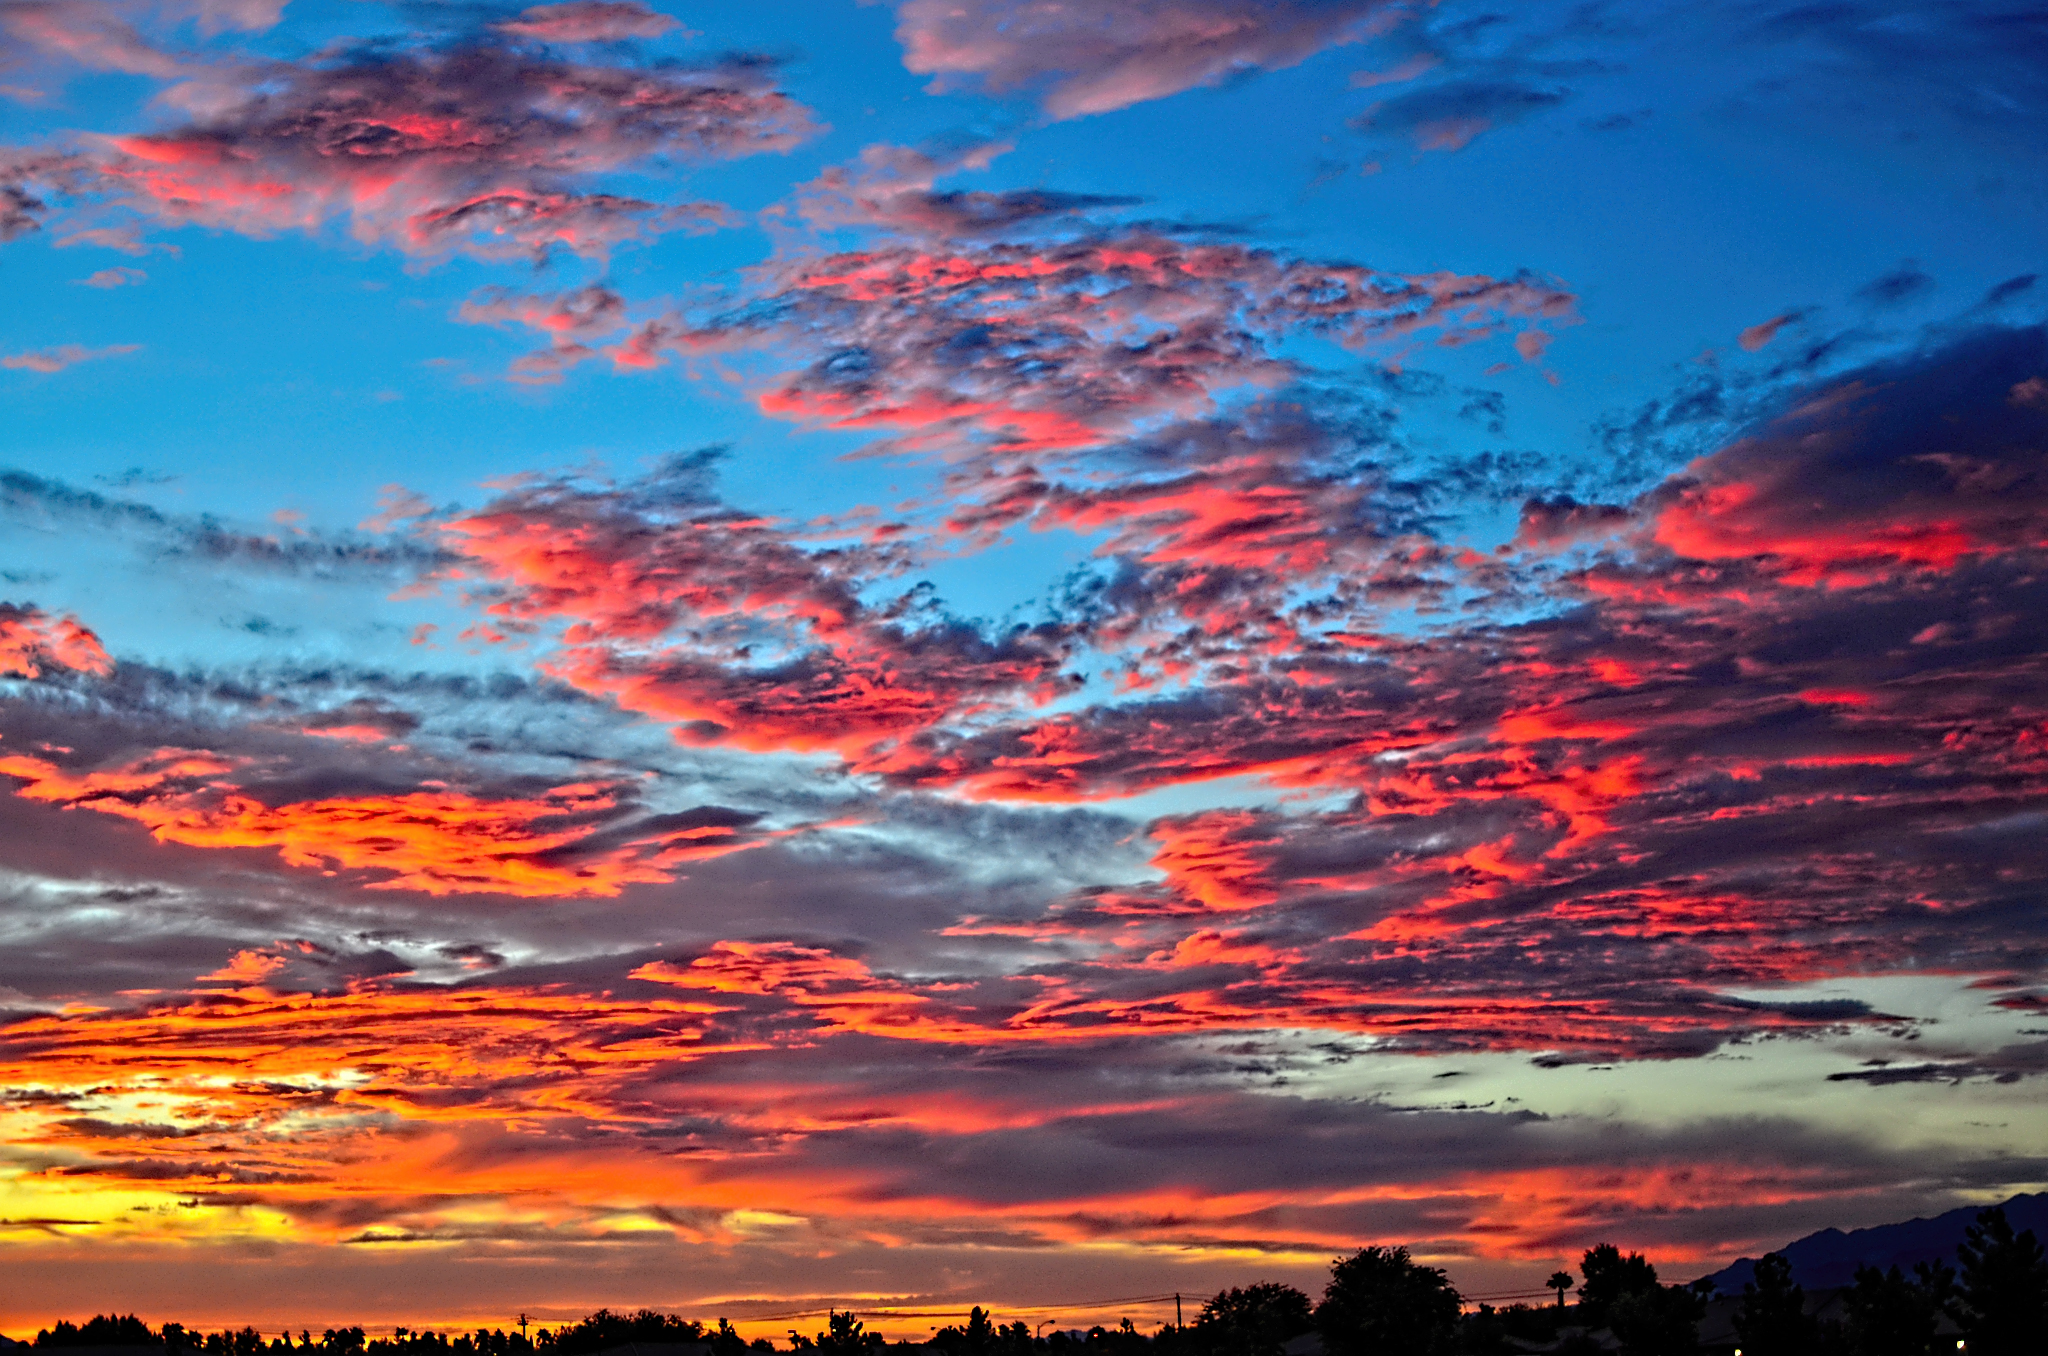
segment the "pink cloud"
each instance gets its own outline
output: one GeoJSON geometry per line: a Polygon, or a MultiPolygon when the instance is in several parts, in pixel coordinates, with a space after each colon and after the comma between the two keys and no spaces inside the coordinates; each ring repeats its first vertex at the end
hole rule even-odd
{"type": "Polygon", "coordinates": [[[1290,68],[1327,48],[1358,40],[1402,17],[1400,9],[1377,0],[1259,3],[1248,0],[1103,0],[1087,7],[1033,0],[905,0],[898,5],[898,32],[908,70],[941,77],[974,77],[998,92],[1023,87],[1043,90],[1044,109],[1056,119],[1103,112],[1218,82],[1245,70],[1290,68]]]}
{"type": "Polygon", "coordinates": [[[103,289],[108,289],[131,285],[139,285],[147,280],[147,272],[137,268],[118,266],[97,271],[84,279],[77,280],[80,285],[103,289]]]}
{"type": "Polygon", "coordinates": [[[573,291],[554,295],[519,294],[503,288],[487,289],[462,304],[456,318],[471,324],[519,324],[549,336],[550,348],[523,356],[513,363],[511,374],[515,380],[531,383],[558,382],[566,369],[600,354],[592,344],[625,328],[628,323],[624,298],[600,284],[591,284],[573,291]]]}
{"type": "Polygon", "coordinates": [[[1745,352],[1755,352],[1770,344],[1784,327],[1800,319],[1801,312],[1789,312],[1744,329],[1738,336],[1738,344],[1745,352]]]}
{"type": "Polygon", "coordinates": [[[665,204],[603,191],[590,182],[597,176],[642,165],[654,157],[712,160],[788,149],[814,130],[807,111],[774,87],[772,67],[743,59],[685,67],[577,62],[519,45],[510,35],[487,35],[442,50],[367,48],[328,53],[303,63],[255,63],[209,71],[202,94],[179,101],[196,111],[190,123],[170,131],[89,137],[87,155],[0,167],[0,185],[16,202],[0,198],[0,230],[28,230],[44,207],[29,186],[42,183],[59,196],[110,202],[174,224],[197,224],[258,235],[345,222],[356,239],[430,257],[461,251],[485,258],[536,258],[557,249],[598,257],[622,243],[676,231],[714,229],[730,221],[726,209],[710,203],[665,204]]]}
{"type": "Polygon", "coordinates": [[[230,29],[253,32],[267,30],[279,22],[287,0],[179,0],[166,7],[175,13],[181,10],[194,12],[201,32],[210,34],[230,29]]]}
{"type": "Polygon", "coordinates": [[[680,27],[679,21],[632,0],[571,0],[567,3],[539,5],[525,9],[517,19],[501,21],[493,26],[507,35],[555,43],[583,43],[658,38],[680,27]]]}
{"type": "Polygon", "coordinates": [[[30,371],[47,374],[58,372],[78,363],[123,355],[140,350],[140,345],[131,344],[107,346],[95,349],[76,344],[66,344],[50,349],[0,356],[0,368],[30,371]]]}
{"type": "Polygon", "coordinates": [[[122,6],[81,0],[19,0],[0,9],[0,30],[22,46],[63,58],[91,68],[174,79],[185,69],[179,61],[147,41],[118,14],[122,6]]]}
{"type": "Polygon", "coordinates": [[[182,252],[174,245],[142,242],[137,230],[131,226],[105,228],[93,228],[77,230],[59,238],[53,244],[54,248],[69,248],[83,245],[112,249],[137,258],[153,252],[163,252],[176,257],[182,252]]]}

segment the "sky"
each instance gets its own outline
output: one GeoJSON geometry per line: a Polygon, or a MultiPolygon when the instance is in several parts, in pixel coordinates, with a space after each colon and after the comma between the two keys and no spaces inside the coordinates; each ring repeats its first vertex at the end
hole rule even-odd
{"type": "Polygon", "coordinates": [[[1685,1279],[1815,1230],[1898,1220],[2048,1187],[2048,425],[2048,19],[2025,3],[1280,0],[563,0],[0,0],[0,1277],[0,1332],[116,1309],[197,1326],[476,1325],[649,1305],[779,1334],[797,1308],[945,1310],[973,1303],[1068,1325],[1171,1308],[1081,1304],[1278,1280],[1318,1292],[1332,1256],[1401,1243],[1475,1297],[1527,1291],[1601,1241],[1685,1279]]]}

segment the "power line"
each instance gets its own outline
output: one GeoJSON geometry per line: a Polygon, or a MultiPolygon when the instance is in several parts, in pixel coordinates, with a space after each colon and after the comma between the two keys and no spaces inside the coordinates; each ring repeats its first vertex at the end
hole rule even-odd
{"type": "MultiPolygon", "coordinates": [[[[763,1322],[828,1315],[843,1310],[862,1317],[890,1318],[969,1317],[973,1309],[915,1309],[889,1306],[867,1307],[855,1305],[834,1304],[825,1309],[812,1308],[739,1317],[742,1322],[763,1322]]],[[[1177,1298],[1173,1292],[1159,1294],[1102,1300],[1001,1306],[1000,1312],[1007,1314],[1045,1313],[1059,1311],[1086,1311],[1147,1304],[1165,1304],[1177,1298]]],[[[999,1311],[994,1306],[974,1306],[993,1316],[999,1311]]]]}
{"type": "Polygon", "coordinates": [[[1556,1295],[1556,1291],[1549,1288],[1542,1288],[1542,1290],[1503,1290],[1497,1295],[1462,1295],[1461,1299],[1534,1299],[1556,1295]]]}
{"type": "MultiPolygon", "coordinates": [[[[967,1318],[978,1307],[991,1316],[1083,1312],[1147,1305],[1163,1305],[1180,1298],[1175,1291],[1155,1294],[1095,1300],[1008,1305],[978,1305],[965,1309],[892,1306],[888,1305],[872,1307],[834,1303],[825,1308],[808,1308],[760,1314],[733,1314],[739,1322],[757,1323],[826,1316],[843,1310],[856,1316],[876,1319],[967,1318]]],[[[1547,1288],[1460,1296],[1467,1302],[1549,1298],[1555,1293],[1547,1288]]]]}

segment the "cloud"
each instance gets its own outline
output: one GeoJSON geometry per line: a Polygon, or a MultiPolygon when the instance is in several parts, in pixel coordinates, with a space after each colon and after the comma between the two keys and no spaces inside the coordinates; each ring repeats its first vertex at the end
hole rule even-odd
{"type": "Polygon", "coordinates": [[[628,370],[715,355],[769,353],[783,370],[753,384],[757,407],[781,419],[875,437],[869,452],[946,461],[946,484],[927,521],[890,529],[950,551],[983,549],[1026,527],[1115,533],[1100,553],[1211,574],[1156,586],[1201,610],[1237,587],[1221,571],[1272,566],[1337,575],[1384,550],[1368,428],[1357,433],[1294,402],[1285,393],[1311,370],[1281,351],[1291,340],[1314,339],[1395,361],[1427,343],[1448,347],[1572,324],[1574,299],[1558,282],[1530,275],[1392,274],[1358,263],[1295,258],[1221,238],[1054,218],[1023,238],[916,240],[929,218],[903,204],[930,204],[928,159],[875,154],[847,182],[849,200],[874,201],[885,224],[911,216],[911,241],[891,233],[873,248],[794,257],[763,269],[750,291],[721,310],[657,316],[603,351],[628,370]],[[896,175],[901,191],[861,185],[896,175]]]}
{"type": "Polygon", "coordinates": [[[1041,189],[998,192],[936,190],[937,179],[965,170],[985,170],[994,159],[1012,149],[1008,143],[969,143],[920,149],[884,144],[866,146],[853,166],[827,166],[818,179],[799,188],[795,205],[802,216],[816,227],[854,226],[885,229],[905,236],[947,239],[995,235],[1039,224],[1062,225],[1078,217],[1136,205],[1142,200],[1126,196],[1065,193],[1041,189]]]}
{"type": "MultiPolygon", "coordinates": [[[[548,628],[551,675],[670,724],[690,744],[821,752],[897,786],[1021,804],[1110,799],[1237,776],[1344,803],[1339,809],[1214,812],[1153,820],[1155,882],[1079,892],[1009,919],[978,917],[958,935],[1081,941],[1109,952],[1036,969],[1029,990],[907,986],[797,937],[750,940],[644,976],[689,986],[749,957],[810,978],[748,982],[837,1029],[919,1040],[1061,1042],[1098,1030],[1327,1029],[1419,1050],[1564,1050],[1578,1058],[1698,1055],[1734,1038],[1881,1020],[1873,1010],[1766,1004],[1734,993],[1909,966],[1938,953],[1958,968],[2006,964],[1999,922],[2016,897],[1970,848],[2048,777],[2048,713],[2018,696],[2041,640],[2031,618],[2048,513],[2032,382],[2048,367],[2039,329],[1991,329],[1808,385],[1629,506],[1541,498],[1524,507],[1523,552],[1485,557],[1378,530],[1383,487],[1321,470],[1356,455],[1311,414],[1265,401],[1136,433],[1081,378],[1055,407],[1074,432],[949,462],[955,505],[1007,465],[1029,516],[1099,532],[1114,568],[1051,625],[998,635],[926,614],[877,590],[903,563],[900,532],[877,520],[800,529],[735,512],[712,493],[709,456],[675,461],[645,481],[533,480],[440,527],[493,625],[548,628]],[[1534,619],[1445,623],[1390,635],[1374,623],[1394,599],[1453,597],[1486,590],[1534,619]],[[1129,664],[1123,684],[1063,686],[1064,674],[1098,662],[1129,664]],[[1976,809],[1956,797],[2005,786],[1976,809]]],[[[860,257],[813,263],[847,314],[923,302],[929,282],[860,257]]],[[[866,335],[883,360],[845,367],[850,408],[898,409],[882,329],[866,335]]],[[[1034,271],[1008,254],[1004,305],[1031,301],[1034,271]]],[[[1170,254],[1144,260],[1146,282],[1198,271],[1170,254]]]]}
{"type": "Polygon", "coordinates": [[[564,369],[600,355],[589,343],[616,333],[628,323],[625,299],[605,286],[594,283],[570,292],[545,296],[522,294],[501,288],[487,289],[462,304],[456,317],[464,323],[517,323],[550,336],[551,346],[546,350],[521,356],[511,368],[514,379],[532,383],[559,381],[564,369]]]}
{"type": "Polygon", "coordinates": [[[0,356],[0,368],[30,371],[45,374],[55,373],[78,363],[118,356],[139,351],[142,346],[133,344],[111,345],[95,349],[76,344],[65,344],[54,348],[0,356]]]}
{"type": "Polygon", "coordinates": [[[112,671],[112,663],[97,636],[70,615],[55,619],[32,605],[0,604],[0,675],[32,679],[39,677],[45,666],[52,665],[84,673],[103,676],[112,671]]]}
{"type": "Polygon", "coordinates": [[[145,39],[119,15],[123,6],[81,3],[77,0],[12,0],[0,8],[0,29],[18,44],[92,68],[169,79],[180,76],[183,64],[145,39]]]}
{"type": "Polygon", "coordinates": [[[1789,1120],[1730,1116],[1676,1126],[1304,1095],[1284,1085],[1241,1087],[1247,1057],[1278,1073],[1313,1069],[1317,1055],[1276,1040],[1225,1052],[1169,1036],[1024,1053],[877,1037],[902,1010],[867,967],[793,944],[724,944],[689,965],[641,962],[663,980],[616,979],[613,993],[580,993],[512,978],[431,988],[394,975],[353,988],[297,989],[238,982],[329,957],[284,940],[228,961],[222,987],[111,1010],[34,1015],[0,1026],[0,1075],[43,1096],[9,1109],[46,1159],[24,1174],[27,1189],[83,1176],[145,1194],[169,1182],[213,1234],[241,1235],[250,1208],[289,1219],[298,1241],[480,1243],[524,1261],[633,1246],[724,1255],[758,1277],[859,1255],[866,1239],[928,1267],[932,1252],[967,1244],[1005,1257],[1116,1237],[1186,1251],[1261,1252],[1275,1265],[1381,1234],[1428,1239],[1452,1254],[1545,1258],[1594,1231],[1699,1257],[1849,1195],[1913,1182],[1936,1197],[1970,1188],[1985,1166],[1962,1162],[1928,1180],[1924,1151],[1889,1150],[1865,1131],[1825,1133],[1789,1120]],[[1596,1170],[1605,1185],[1589,1222],[1580,1182],[1596,1170]],[[1103,1057],[1115,1060],[1116,1090],[1105,1097],[1103,1057]]]}
{"type": "Polygon", "coordinates": [[[564,647],[546,666],[559,679],[674,723],[684,737],[752,749],[851,750],[908,733],[999,695],[1052,683],[1063,654],[1058,627],[1026,628],[995,638],[922,607],[915,593],[871,605],[862,590],[895,571],[886,545],[809,546],[789,527],[736,511],[707,497],[709,455],[674,459],[645,481],[617,488],[567,479],[528,482],[478,511],[440,524],[444,540],[479,584],[476,596],[496,625],[510,629],[559,624],[564,647]]]}
{"type": "Polygon", "coordinates": [[[1036,0],[905,0],[897,6],[899,36],[908,70],[941,78],[972,77],[997,93],[1022,87],[1041,91],[1046,113],[1058,119],[1101,113],[1218,82],[1245,71],[1287,69],[1328,48],[1357,40],[1403,17],[1400,8],[1374,0],[1284,0],[1280,3],[1249,3],[1245,0],[1107,0],[1085,12],[1036,0]]]}
{"type": "MultiPolygon", "coordinates": [[[[662,204],[595,188],[593,178],[666,158],[702,162],[789,148],[813,131],[808,112],[774,87],[774,66],[758,58],[732,57],[694,65],[598,64],[526,45],[528,37],[619,23],[634,6],[546,6],[550,13],[435,48],[380,44],[332,49],[304,62],[254,62],[206,70],[203,91],[181,101],[194,111],[190,122],[168,131],[90,137],[84,155],[62,163],[69,179],[57,186],[75,199],[96,198],[174,225],[197,224],[259,236],[346,221],[355,238],[429,258],[460,251],[486,258],[539,258],[556,249],[598,256],[624,242],[678,230],[712,229],[728,219],[716,203],[662,204]]],[[[11,217],[27,222],[40,208],[23,186],[11,217]]],[[[0,182],[31,182],[38,166],[24,164],[0,182]]]]}
{"type": "Polygon", "coordinates": [[[406,535],[333,533],[301,528],[288,533],[275,528],[239,529],[213,514],[171,514],[139,501],[111,497],[17,470],[0,470],[0,513],[40,526],[84,527],[145,550],[153,559],[182,561],[313,578],[365,577],[411,581],[451,563],[446,551],[406,535]]]}
{"type": "Polygon", "coordinates": [[[1887,1060],[1873,1062],[1871,1067],[1828,1075],[1830,1082],[1860,1082],[1876,1086],[1904,1083],[1935,1082],[1954,1084],[1967,1079],[1984,1078],[1999,1083],[2015,1083],[2026,1077],[2048,1074],[2048,1042],[2036,1041],[2009,1045],[1975,1059],[1913,1064],[1897,1064],[1887,1060]]]}
{"type": "Polygon", "coordinates": [[[83,245],[112,249],[138,258],[157,251],[177,256],[180,252],[177,246],[165,244],[148,244],[141,241],[137,229],[132,226],[78,229],[54,242],[54,248],[68,248],[83,245]]]}
{"type": "Polygon", "coordinates": [[[111,768],[78,771],[27,755],[0,758],[0,773],[21,782],[16,795],[70,809],[87,809],[141,822],[158,841],[202,848],[275,848],[288,866],[371,871],[366,889],[412,889],[431,895],[478,893],[554,898],[615,895],[626,884],[671,881],[678,866],[753,845],[740,830],[752,817],[711,812],[694,816],[633,817],[632,792],[625,784],[596,782],[550,787],[523,798],[484,798],[445,787],[266,804],[236,780],[248,762],[202,750],[166,748],[111,768]]]}
{"type": "MultiPolygon", "coordinates": [[[[1596,1231],[1697,1259],[1815,1213],[1981,1194],[2042,1164],[1888,1137],[1937,1077],[1986,1096],[2041,1069],[2040,1049],[1983,1023],[2034,1021],[2048,724],[2038,684],[2048,603],[2041,332],[1944,329],[1928,347],[1835,373],[1847,349],[1711,370],[1659,401],[1651,435],[1712,440],[1674,474],[1551,483],[1533,457],[1434,452],[1403,408],[1499,419],[1502,400],[1423,371],[1437,348],[1484,342],[1539,362],[1574,306],[1563,284],[1532,276],[1410,275],[1151,221],[1120,196],[954,189],[996,146],[872,147],[806,186],[791,208],[831,244],[799,240],[721,295],[661,308],[619,281],[473,292],[458,317],[541,336],[514,375],[546,380],[582,363],[716,369],[770,414],[854,437],[925,478],[908,502],[806,521],[734,501],[709,450],[630,472],[515,476],[448,508],[398,488],[356,533],[237,524],[0,472],[9,519],[267,588],[333,576],[473,613],[476,655],[351,661],[310,608],[289,656],[156,669],[124,638],[118,666],[79,621],[25,607],[0,609],[4,1089],[23,1219],[84,1218],[45,1198],[121,1203],[75,1229],[146,1256],[344,1250],[406,1275],[445,1264],[621,1274],[621,1257],[697,1258],[705,1294],[761,1293],[872,1259],[871,1292],[974,1252],[986,1267],[1299,1267],[1376,1237],[1426,1241],[1433,1257],[1545,1260],[1596,1231]],[[922,576],[1031,530],[1078,564],[1012,616],[959,616],[922,576]],[[1789,1072],[1830,1099],[1804,1123],[1721,1114],[1710,1088],[1775,1083],[1789,1072]],[[1680,1089],[1636,1121],[1603,1097],[1601,1062],[1698,1060],[1636,1085],[1680,1089]],[[1993,976],[1962,1036],[1911,1020],[1974,976],[1993,976]],[[1512,543],[1464,546],[1475,503],[1521,511],[1512,543]]],[[[656,93],[718,66],[636,65],[608,44],[674,33],[652,10],[544,5],[438,47],[349,48],[280,68],[276,107],[320,124],[358,75],[407,201],[378,199],[351,165],[311,170],[247,81],[164,137],[224,128],[225,168],[174,168],[179,193],[256,174],[423,258],[410,222],[468,182],[448,145],[411,146],[431,75],[467,110],[480,98],[457,67],[644,76],[656,93]]],[[[577,159],[627,98],[553,141],[512,115],[473,171],[588,196],[656,153],[577,159]]],[[[1388,106],[1404,137],[1444,109],[1516,111],[1446,96],[1388,106]]],[[[1171,81],[1111,63],[1097,70],[1124,94],[1171,81]]],[[[62,197],[41,169],[18,175],[25,200],[62,197]]]]}
{"type": "Polygon", "coordinates": [[[104,289],[108,289],[131,285],[138,285],[147,280],[147,273],[140,269],[128,267],[116,267],[97,271],[86,278],[78,281],[82,285],[104,289]]]}
{"type": "Polygon", "coordinates": [[[494,28],[511,36],[553,43],[586,43],[658,38],[682,26],[676,18],[652,10],[634,0],[571,0],[567,3],[539,5],[523,10],[517,19],[499,21],[494,28]]]}
{"type": "Polygon", "coordinates": [[[1445,83],[1377,103],[1355,119],[1354,126],[1409,136],[1420,150],[1459,151],[1483,133],[1561,104],[1567,98],[1563,92],[1516,83],[1472,80],[1445,83]]]}
{"type": "Polygon", "coordinates": [[[2048,348],[2038,330],[1994,331],[1954,345],[1933,361],[1917,358],[1869,369],[1832,383],[1770,425],[1694,466],[1659,513],[1656,540],[1695,560],[1767,560],[1790,581],[1848,580],[1915,566],[1948,570],[1961,558],[2039,547],[2048,510],[2048,466],[2026,448],[2040,439],[2040,411],[2008,394],[2048,367],[2048,348]]]}
{"type": "Polygon", "coordinates": [[[1536,498],[1524,502],[1516,541],[1521,545],[1550,546],[1585,540],[1594,540],[1612,536],[1624,528],[1633,516],[1629,508],[1617,505],[1580,503],[1569,494],[1560,494],[1548,499],[1536,498]]]}
{"type": "Polygon", "coordinates": [[[1893,269],[1881,275],[1857,290],[1856,299],[1868,305],[1890,307],[1902,305],[1923,295],[1935,287],[1935,280],[1919,268],[1916,261],[1906,259],[1893,269]]]}
{"type": "Polygon", "coordinates": [[[1794,4],[1754,10],[1750,22],[1732,30],[1740,42],[1772,47],[1798,63],[1787,78],[1765,89],[1795,89],[1808,99],[1822,97],[1868,120],[1864,92],[1878,84],[1889,92],[1884,112],[1892,116],[1934,113],[1977,134],[2002,138],[2048,109],[2048,85],[2040,59],[2048,44],[2037,10],[2005,0],[1927,12],[1911,25],[1899,25],[1884,6],[1862,3],[1821,6],[1794,4]]]}
{"type": "Polygon", "coordinates": [[[1738,336],[1738,344],[1746,352],[1756,352],[1770,344],[1787,325],[1797,323],[1803,316],[1802,312],[1795,311],[1782,314],[1744,329],[1738,336]]]}

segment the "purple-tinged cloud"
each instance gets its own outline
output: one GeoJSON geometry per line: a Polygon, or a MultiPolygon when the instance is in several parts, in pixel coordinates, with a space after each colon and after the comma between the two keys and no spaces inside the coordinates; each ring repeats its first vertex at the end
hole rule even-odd
{"type": "Polygon", "coordinates": [[[21,51],[56,57],[93,69],[174,79],[184,72],[182,63],[147,40],[122,16],[136,7],[96,0],[11,0],[0,7],[0,31],[21,51]]]}
{"type": "Polygon", "coordinates": [[[109,289],[140,284],[146,281],[148,276],[145,271],[137,268],[118,266],[97,271],[83,279],[76,280],[80,285],[101,289],[109,289]]]}
{"type": "Polygon", "coordinates": [[[523,10],[517,18],[498,21],[493,27],[510,36],[549,43],[573,44],[658,38],[681,27],[679,21],[633,0],[569,0],[565,3],[537,5],[523,10]]]}
{"type": "Polygon", "coordinates": [[[180,102],[195,110],[188,124],[168,131],[92,137],[82,158],[17,152],[14,165],[0,164],[0,190],[8,194],[0,228],[17,235],[44,209],[39,181],[75,200],[98,199],[174,224],[195,224],[259,235],[345,222],[356,239],[430,257],[461,251],[487,258],[540,258],[557,249],[596,257],[627,241],[727,224],[726,209],[710,203],[665,204],[602,190],[592,179],[659,160],[706,161],[787,149],[813,130],[807,110],[774,87],[775,68],[759,58],[735,57],[690,66],[609,64],[567,58],[507,34],[486,32],[440,48],[361,47],[332,50],[302,62],[264,62],[212,69],[180,102]]]}
{"type": "Polygon", "coordinates": [[[903,0],[898,6],[898,33],[907,69],[941,79],[972,78],[998,93],[1023,88],[1040,93],[1046,113],[1060,119],[1105,112],[1221,81],[1245,71],[1285,69],[1333,46],[1353,42],[1406,16],[1406,7],[1383,0],[1103,0],[1087,7],[1045,0],[903,0]]]}

